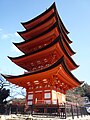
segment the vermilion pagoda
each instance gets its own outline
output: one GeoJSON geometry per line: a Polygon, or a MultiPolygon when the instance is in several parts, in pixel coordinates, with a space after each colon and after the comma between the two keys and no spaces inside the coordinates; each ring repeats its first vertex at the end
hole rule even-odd
{"type": "Polygon", "coordinates": [[[76,87],[80,85],[82,83],[70,72],[73,70],[77,68],[78,66],[73,60],[71,56],[75,54],[75,53],[71,48],[69,44],[73,42],[68,38],[67,34],[69,33],[65,27],[58,13],[54,2],[53,5],[48,9],[44,12],[35,18],[27,22],[22,23],[22,24],[26,30],[18,33],[24,40],[23,42],[19,43],[14,43],[15,46],[25,54],[23,55],[15,58],[9,57],[11,60],[13,62],[28,71],[22,75],[14,76],[11,75],[7,76],[3,75],[8,81],[21,87],[26,88],[26,104],[32,106],[32,105],[37,108],[42,108],[45,112],[46,108],[47,103],[48,107],[52,108],[56,106],[56,107],[61,103],[65,103],[65,94],[68,89],[71,89],[76,87]]]}

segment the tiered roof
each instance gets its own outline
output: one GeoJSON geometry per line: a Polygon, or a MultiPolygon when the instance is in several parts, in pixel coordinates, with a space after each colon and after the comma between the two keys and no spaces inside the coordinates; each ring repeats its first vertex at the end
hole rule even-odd
{"type": "Polygon", "coordinates": [[[60,21],[62,29],[63,29],[66,34],[68,34],[69,33],[63,23],[60,17],[56,8],[55,1],[51,6],[51,7],[41,14],[33,19],[29,21],[22,23],[22,24],[26,29],[30,29],[31,27],[31,29],[37,26],[41,26],[38,24],[42,24],[42,22],[48,18],[49,17],[51,17],[49,16],[53,14],[57,15],[59,21],[60,21]]]}
{"type": "Polygon", "coordinates": [[[31,68],[33,69],[34,67],[37,71],[39,69],[34,66],[38,66],[38,61],[40,61],[39,65],[40,64],[44,67],[42,68],[46,68],[46,64],[47,65],[44,59],[48,59],[47,60],[48,65],[51,65],[59,59],[64,55],[65,59],[66,59],[66,63],[68,67],[69,70],[72,70],[78,67],[78,65],[76,65],[76,64],[67,52],[63,44],[62,39],[61,40],[59,35],[54,41],[40,49],[39,49],[36,51],[30,52],[32,53],[25,54],[25,55],[13,58],[9,57],[13,62],[25,69],[29,71],[32,71],[31,68]],[[33,63],[34,65],[32,66],[31,64],[33,63]]]}
{"type": "Polygon", "coordinates": [[[56,84],[57,82],[57,85],[62,87],[66,90],[73,88],[81,84],[81,83],[71,72],[71,70],[73,70],[77,68],[78,66],[73,60],[71,57],[75,53],[71,48],[69,44],[73,42],[68,38],[67,34],[69,33],[65,27],[58,13],[56,8],[55,3],[52,6],[40,15],[33,19],[27,22],[22,23],[26,30],[18,33],[25,41],[24,41],[20,43],[14,43],[18,49],[19,48],[24,54],[26,54],[21,56],[12,58],[13,57],[9,57],[14,63],[28,71],[26,74],[15,76],[4,76],[7,80],[17,85],[27,88],[32,84],[32,85],[39,84],[56,84]]]}
{"type": "Polygon", "coordinates": [[[30,86],[30,84],[41,84],[50,83],[51,85],[55,83],[53,82],[57,82],[57,83],[60,87],[61,85],[66,87],[66,89],[70,89],[71,88],[76,87],[80,84],[82,83],[80,82],[79,82],[75,76],[69,71],[65,63],[64,58],[65,57],[61,57],[60,59],[51,66],[50,66],[47,68],[43,69],[39,71],[34,71],[34,72],[21,75],[17,76],[5,76],[6,78],[7,79],[14,84],[21,86],[26,88],[30,86]],[[55,78],[54,80],[52,79],[55,78]],[[68,82],[69,81],[71,82],[68,82]]]}
{"type": "Polygon", "coordinates": [[[60,35],[60,39],[61,38],[64,40],[62,41],[64,45],[67,50],[67,51],[70,56],[76,53],[72,50],[67,41],[67,39],[65,39],[65,38],[61,33],[60,28],[56,22],[53,26],[52,26],[47,30],[40,35],[36,37],[29,39],[29,40],[18,43],[14,43],[14,46],[15,44],[17,48],[18,47],[23,53],[28,54],[26,53],[31,53],[32,51],[36,51],[36,50],[41,48],[49,44],[54,40],[60,35]]]}

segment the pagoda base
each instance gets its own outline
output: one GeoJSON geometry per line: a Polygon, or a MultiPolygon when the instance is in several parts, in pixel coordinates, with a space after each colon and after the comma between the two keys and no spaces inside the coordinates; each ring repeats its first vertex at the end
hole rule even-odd
{"type": "Polygon", "coordinates": [[[54,115],[55,114],[59,115],[61,113],[65,114],[65,104],[59,104],[61,105],[53,104],[34,104],[29,106],[29,110],[31,114],[44,114],[42,115],[49,114],[47,115],[52,114],[54,115]]]}

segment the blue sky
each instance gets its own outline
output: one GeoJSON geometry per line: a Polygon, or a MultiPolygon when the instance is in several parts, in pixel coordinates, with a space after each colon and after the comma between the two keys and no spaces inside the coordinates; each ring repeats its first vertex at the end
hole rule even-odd
{"type": "Polygon", "coordinates": [[[20,42],[24,40],[19,36],[18,37],[17,31],[21,31],[25,29],[23,27],[20,23],[20,22],[24,22],[29,20],[35,17],[46,10],[54,1],[56,2],[56,4],[60,17],[61,17],[64,24],[70,33],[69,32],[69,37],[73,42],[71,45],[72,49],[77,52],[76,53],[73,57],[73,58],[78,65],[81,65],[76,70],[72,71],[75,76],[80,80],[82,80],[90,84],[90,60],[90,0],[45,0],[46,1],[42,0],[0,0],[0,73],[7,74],[17,75],[23,73],[23,69],[17,66],[8,59],[7,56],[15,57],[23,54],[14,46],[12,42],[20,42]]]}

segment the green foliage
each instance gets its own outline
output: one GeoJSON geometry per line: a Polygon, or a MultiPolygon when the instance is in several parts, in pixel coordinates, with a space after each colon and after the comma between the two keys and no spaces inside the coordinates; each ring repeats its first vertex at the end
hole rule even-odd
{"type": "Polygon", "coordinates": [[[6,104],[7,103],[6,99],[10,94],[10,90],[5,88],[7,84],[5,80],[0,76],[0,106],[2,104],[6,104]]]}
{"type": "Polygon", "coordinates": [[[81,87],[83,87],[85,94],[84,96],[87,96],[89,99],[90,101],[90,85],[86,84],[85,84],[81,87]]]}
{"type": "Polygon", "coordinates": [[[90,101],[90,86],[86,83],[83,84],[83,85],[73,89],[67,91],[66,96],[66,100],[72,102],[76,103],[83,104],[83,100],[84,98],[83,97],[87,96],[89,99],[90,101]]]}
{"type": "Polygon", "coordinates": [[[9,88],[7,91],[5,88],[1,88],[0,91],[0,104],[6,104],[7,103],[6,99],[9,95],[10,93],[9,88]]]}

